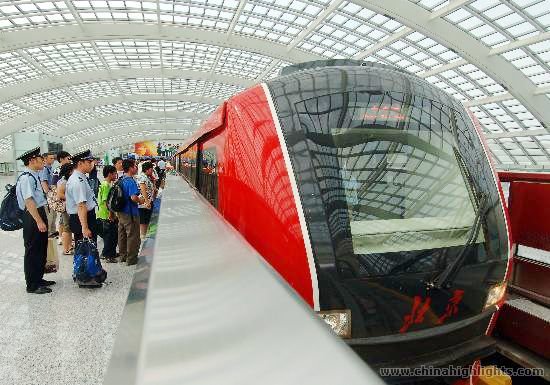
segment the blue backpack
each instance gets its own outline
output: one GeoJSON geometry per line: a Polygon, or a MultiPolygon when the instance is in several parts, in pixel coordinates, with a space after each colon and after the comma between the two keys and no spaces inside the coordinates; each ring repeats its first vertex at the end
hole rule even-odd
{"type": "Polygon", "coordinates": [[[38,183],[35,177],[29,172],[23,172],[17,179],[16,183],[14,185],[8,184],[5,187],[7,192],[0,206],[0,229],[4,231],[13,231],[21,229],[23,226],[23,216],[24,210],[20,209],[17,201],[16,190],[16,186],[21,176],[26,175],[32,176],[35,182],[35,190],[38,185],[38,183]]]}
{"type": "Polygon", "coordinates": [[[87,238],[85,238],[77,242],[74,255],[73,264],[73,280],[80,285],[87,285],[92,284],[100,286],[107,279],[107,272],[103,269],[99,258],[99,254],[96,246],[94,242],[87,238]]]}

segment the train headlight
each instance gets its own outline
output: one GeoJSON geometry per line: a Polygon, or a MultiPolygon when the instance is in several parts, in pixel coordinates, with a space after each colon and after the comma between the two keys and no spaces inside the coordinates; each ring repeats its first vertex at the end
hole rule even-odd
{"type": "Polygon", "coordinates": [[[338,310],[320,311],[317,313],[330,327],[337,335],[343,338],[351,338],[351,311],[346,309],[347,310],[338,310]]]}
{"type": "Polygon", "coordinates": [[[492,286],[489,291],[487,297],[484,309],[486,309],[496,304],[502,299],[506,292],[506,288],[507,286],[506,282],[502,282],[502,283],[492,286]]]}

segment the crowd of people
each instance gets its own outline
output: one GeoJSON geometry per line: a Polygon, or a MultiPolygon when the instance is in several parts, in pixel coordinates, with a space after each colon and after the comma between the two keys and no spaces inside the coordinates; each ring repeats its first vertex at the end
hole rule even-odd
{"type": "Polygon", "coordinates": [[[163,185],[167,163],[162,159],[149,158],[141,159],[139,165],[135,159],[114,158],[111,165],[104,165],[102,171],[103,179],[100,183],[98,176],[98,159],[88,150],[72,155],[65,151],[40,154],[40,148],[34,148],[17,158],[23,162],[25,169],[18,177],[16,186],[17,204],[23,212],[23,234],[25,250],[24,267],[27,293],[40,294],[49,293],[55,282],[43,279],[47,256],[48,238],[58,238],[63,250],[62,255],[73,255],[76,242],[88,238],[96,243],[98,235],[103,239],[102,258],[111,263],[119,262],[134,266],[137,262],[140,244],[146,234],[151,218],[153,203],[163,185]],[[124,196],[124,206],[117,212],[111,211],[107,204],[110,191],[115,183],[119,185],[124,196]],[[58,167],[52,168],[57,159],[58,167]]]}

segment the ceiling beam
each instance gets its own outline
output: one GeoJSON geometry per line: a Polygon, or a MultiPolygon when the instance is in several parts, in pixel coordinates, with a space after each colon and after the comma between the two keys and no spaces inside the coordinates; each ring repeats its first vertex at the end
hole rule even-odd
{"type": "MultiPolygon", "coordinates": [[[[192,95],[166,94],[168,95],[156,94],[131,94],[129,95],[121,95],[101,97],[81,102],[77,102],[61,105],[48,109],[39,111],[39,113],[32,113],[18,116],[17,118],[9,120],[0,125],[0,136],[8,135],[11,133],[20,131],[32,125],[61,117],[63,115],[82,111],[91,110],[97,107],[108,105],[136,102],[159,101],[178,101],[199,102],[216,106],[222,103],[224,99],[217,99],[192,95]]],[[[205,118],[206,114],[198,113],[198,118],[205,118]]],[[[64,130],[59,130],[60,134],[64,134],[64,130]]]]}
{"type": "Polygon", "coordinates": [[[56,75],[51,78],[45,77],[23,82],[0,88],[0,103],[2,103],[28,95],[49,90],[87,83],[91,83],[105,81],[141,78],[162,78],[163,74],[168,79],[179,79],[198,80],[231,85],[246,88],[251,87],[256,81],[247,79],[201,71],[197,71],[173,69],[165,69],[162,72],[160,68],[137,68],[131,69],[95,70],[96,71],[79,72],[56,75]]]}
{"type": "Polygon", "coordinates": [[[329,4],[327,8],[320,12],[315,19],[311,21],[307,27],[300,32],[292,42],[288,45],[287,52],[290,52],[294,49],[311,33],[324,21],[326,20],[328,16],[334,12],[343,2],[343,0],[332,0],[329,4]]]}
{"type": "Polygon", "coordinates": [[[533,36],[518,40],[493,48],[489,52],[489,56],[497,55],[516,49],[521,48],[525,46],[538,43],[546,40],[550,40],[550,32],[544,32],[533,36]]]}
{"type": "MultiPolygon", "coordinates": [[[[138,142],[147,141],[158,141],[171,140],[178,141],[182,140],[181,136],[168,132],[165,133],[152,135],[145,135],[138,138],[132,137],[128,137],[117,140],[116,145],[108,144],[96,144],[89,147],[95,153],[101,155],[101,153],[112,148],[116,148],[130,145],[138,142]]],[[[86,149],[82,147],[82,150],[86,149]]]]}
{"type": "Polygon", "coordinates": [[[488,139],[511,138],[518,137],[529,137],[543,135],[548,135],[548,131],[544,129],[536,129],[532,130],[526,130],[509,132],[493,133],[485,133],[485,137],[488,139]]]}
{"type": "Polygon", "coordinates": [[[400,39],[413,32],[412,28],[405,27],[400,30],[388,36],[379,42],[366,49],[355,54],[352,58],[355,59],[364,59],[368,57],[374,53],[390,44],[391,44],[400,39]]]}
{"type": "Polygon", "coordinates": [[[491,103],[495,103],[503,101],[512,99],[514,98],[510,93],[506,92],[501,94],[497,95],[490,96],[477,99],[467,100],[469,101],[464,101],[463,104],[466,107],[471,107],[489,104],[491,103]]]}
{"type": "Polygon", "coordinates": [[[228,36],[218,31],[168,24],[124,23],[116,23],[98,22],[79,25],[58,25],[41,28],[23,29],[3,33],[0,42],[0,52],[4,52],[50,44],[75,42],[80,41],[86,41],[135,40],[160,40],[175,41],[209,45],[242,50],[296,63],[312,60],[322,59],[322,56],[296,49],[288,51],[286,45],[267,40],[235,34],[228,36]]]}
{"type": "Polygon", "coordinates": [[[451,70],[464,65],[468,64],[465,60],[461,59],[454,61],[427,71],[422,72],[417,74],[419,77],[426,78],[433,76],[446,71],[451,70]]]}
{"type": "Polygon", "coordinates": [[[94,134],[88,137],[86,141],[71,142],[66,146],[72,150],[77,149],[84,149],[84,147],[94,148],[101,148],[106,149],[119,146],[124,139],[131,139],[130,143],[134,143],[139,141],[148,140],[146,138],[168,135],[173,139],[183,140],[198,128],[191,125],[182,125],[171,123],[166,124],[160,123],[150,125],[138,132],[135,126],[129,126],[123,127],[115,132],[103,132],[94,134]],[[141,132],[150,132],[152,131],[159,131],[163,134],[144,134],[141,132]],[[132,133],[136,135],[127,136],[132,133]]]}
{"type": "MultiPolygon", "coordinates": [[[[165,119],[165,111],[142,111],[144,112],[126,113],[121,113],[109,115],[98,119],[88,120],[72,125],[71,128],[63,132],[59,131],[55,134],[64,137],[78,133],[80,139],[71,141],[67,139],[67,145],[74,146],[74,143],[82,142],[85,143],[88,141],[88,137],[95,133],[90,133],[90,130],[99,126],[107,126],[110,124],[124,122],[131,122],[135,120],[148,119],[152,119],[159,122],[165,119]]],[[[166,111],[166,118],[169,119],[195,118],[196,114],[194,113],[179,111],[166,111]]],[[[133,129],[138,130],[142,130],[147,127],[140,127],[136,125],[133,129]]]]}
{"type": "Polygon", "coordinates": [[[536,86],[519,70],[504,58],[499,55],[490,55],[491,49],[480,41],[446,20],[439,18],[431,18],[431,12],[407,0],[352,0],[352,2],[381,14],[389,16],[412,29],[436,41],[446,47],[453,50],[464,59],[476,66],[500,84],[517,99],[546,127],[550,127],[550,100],[544,95],[535,95],[536,86]]]}
{"type": "Polygon", "coordinates": [[[442,18],[448,15],[472,0],[454,0],[450,2],[445,6],[435,11],[431,12],[430,19],[441,18],[442,18]]]}

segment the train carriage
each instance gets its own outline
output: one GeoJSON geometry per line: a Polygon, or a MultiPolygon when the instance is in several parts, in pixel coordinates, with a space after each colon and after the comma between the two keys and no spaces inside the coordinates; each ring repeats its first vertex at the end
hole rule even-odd
{"type": "Polygon", "coordinates": [[[224,102],[182,148],[175,160],[178,171],[232,224],[298,294],[368,363],[377,367],[405,367],[465,365],[494,352],[494,342],[489,336],[505,292],[511,246],[503,197],[498,180],[476,122],[458,101],[416,76],[378,63],[335,62],[329,63],[310,63],[285,69],[283,75],[246,90],[224,102]]]}

